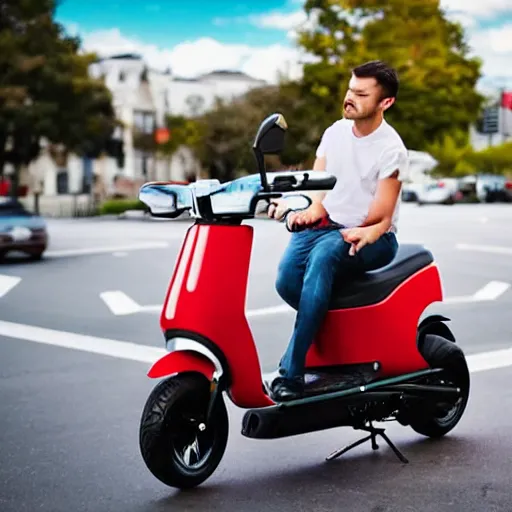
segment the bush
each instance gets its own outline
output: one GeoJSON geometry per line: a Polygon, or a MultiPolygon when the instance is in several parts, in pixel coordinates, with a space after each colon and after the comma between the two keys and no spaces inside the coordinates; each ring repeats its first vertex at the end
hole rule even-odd
{"type": "Polygon", "coordinates": [[[109,199],[104,202],[99,208],[99,212],[101,215],[112,214],[119,214],[123,213],[128,210],[147,210],[147,206],[143,203],[137,199],[109,199]]]}

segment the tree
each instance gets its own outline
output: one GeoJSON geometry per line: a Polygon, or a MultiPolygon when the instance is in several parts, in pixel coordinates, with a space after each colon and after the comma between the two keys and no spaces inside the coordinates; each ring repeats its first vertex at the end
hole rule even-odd
{"type": "Polygon", "coordinates": [[[0,176],[5,161],[11,162],[16,170],[13,180],[12,192],[16,195],[20,169],[38,156],[40,138],[45,137],[49,142],[63,144],[67,149],[82,154],[88,153],[94,155],[106,149],[116,124],[111,95],[103,83],[88,76],[88,67],[96,56],[88,54],[79,55],[80,40],[66,35],[62,26],[53,20],[55,5],[54,0],[0,0],[0,176]]]}
{"type": "Polygon", "coordinates": [[[469,162],[479,173],[501,174],[510,175],[512,178],[512,142],[507,142],[499,145],[488,147],[480,151],[470,154],[467,158],[469,162]]]}
{"type": "Polygon", "coordinates": [[[437,0],[306,0],[305,13],[318,19],[314,29],[301,31],[298,42],[304,49],[315,57],[316,62],[304,64],[303,92],[308,95],[318,118],[326,125],[341,116],[342,99],[353,67],[366,61],[377,59],[384,60],[397,69],[401,83],[398,101],[389,111],[388,118],[397,129],[410,149],[423,150],[430,144],[453,132],[463,133],[465,140],[460,143],[464,145],[469,133],[469,127],[477,118],[483,98],[475,89],[480,73],[480,60],[468,57],[469,49],[462,26],[447,19],[437,0]]]}
{"type": "Polygon", "coordinates": [[[324,128],[318,123],[312,124],[308,115],[309,106],[307,98],[302,95],[301,84],[294,82],[284,82],[278,86],[265,86],[250,90],[245,95],[230,101],[218,100],[214,108],[204,114],[197,119],[199,131],[194,148],[203,166],[207,168],[209,175],[222,181],[227,181],[241,174],[258,171],[252,150],[252,144],[259,125],[267,116],[275,112],[283,113],[289,127],[286,134],[284,152],[278,157],[267,157],[268,170],[311,165],[314,158],[314,150],[324,128]]]}
{"type": "Polygon", "coordinates": [[[473,174],[476,170],[470,161],[473,154],[473,148],[469,145],[460,145],[457,138],[446,134],[441,140],[428,145],[426,149],[430,155],[437,160],[438,164],[432,171],[432,175],[446,177],[461,177],[469,174],[473,174]]]}

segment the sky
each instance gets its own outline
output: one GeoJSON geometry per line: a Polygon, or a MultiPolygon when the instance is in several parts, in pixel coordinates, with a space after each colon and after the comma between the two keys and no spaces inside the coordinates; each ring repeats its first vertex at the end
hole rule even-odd
{"type": "MultiPolygon", "coordinates": [[[[97,52],[101,56],[130,52],[141,54],[152,68],[164,70],[170,67],[175,76],[192,77],[217,69],[239,70],[271,82],[275,81],[278,71],[284,71],[293,77],[300,76],[299,50],[295,44],[295,29],[307,21],[302,0],[263,0],[240,2],[236,0],[61,0],[55,16],[70,33],[80,35],[84,50],[97,52]]],[[[484,88],[512,87],[512,0],[441,0],[442,6],[447,9],[448,15],[462,22],[466,29],[473,53],[483,59],[484,88]]]]}

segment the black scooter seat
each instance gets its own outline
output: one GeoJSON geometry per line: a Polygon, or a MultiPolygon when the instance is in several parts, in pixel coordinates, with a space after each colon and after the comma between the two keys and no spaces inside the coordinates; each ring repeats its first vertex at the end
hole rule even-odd
{"type": "Polygon", "coordinates": [[[335,310],[366,306],[378,303],[392,293],[395,288],[415,273],[430,264],[434,261],[432,253],[419,244],[401,244],[398,249],[396,256],[388,265],[377,270],[363,273],[348,279],[343,279],[335,283],[329,306],[329,310],[335,310]]]}

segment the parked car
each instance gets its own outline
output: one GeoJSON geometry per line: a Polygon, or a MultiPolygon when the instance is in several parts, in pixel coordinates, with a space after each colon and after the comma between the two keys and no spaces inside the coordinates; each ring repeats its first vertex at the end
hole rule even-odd
{"type": "Polygon", "coordinates": [[[23,205],[17,200],[9,197],[0,197],[0,260],[8,253],[12,251],[19,251],[28,255],[35,260],[41,259],[47,247],[49,239],[45,220],[40,216],[27,211],[23,205]]]}
{"type": "Polygon", "coordinates": [[[459,188],[458,180],[454,178],[447,178],[438,180],[425,186],[418,194],[418,205],[427,204],[444,204],[451,205],[462,199],[463,195],[459,188]]]}
{"type": "Polygon", "coordinates": [[[482,174],[477,176],[476,183],[476,194],[480,202],[512,202],[512,180],[508,179],[502,175],[496,175],[482,174]]]}

